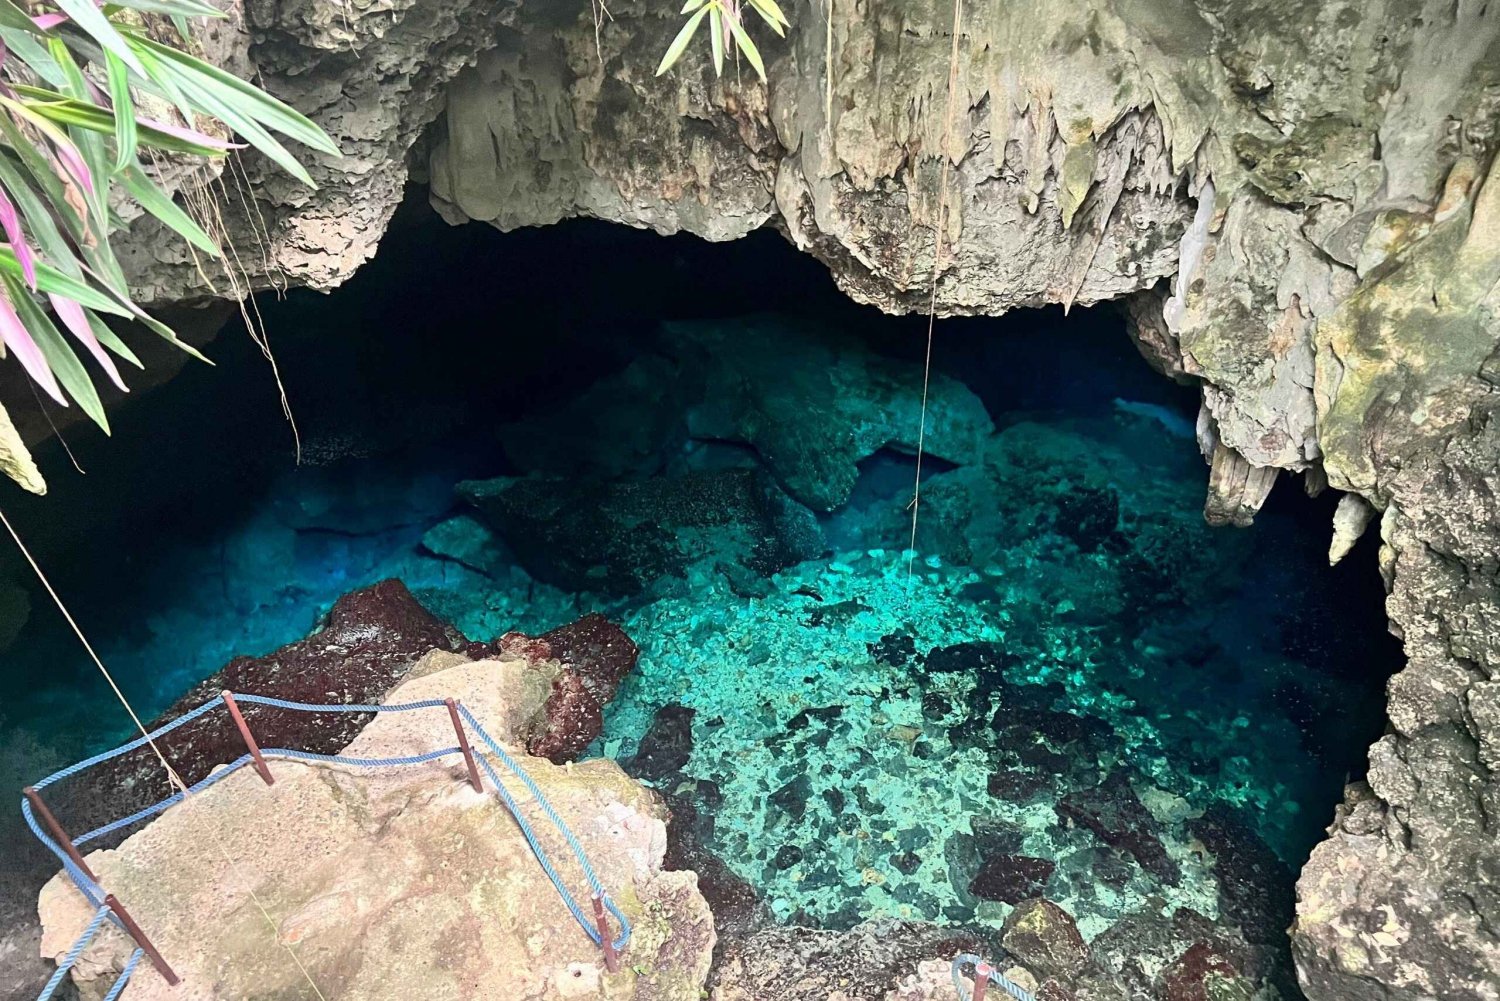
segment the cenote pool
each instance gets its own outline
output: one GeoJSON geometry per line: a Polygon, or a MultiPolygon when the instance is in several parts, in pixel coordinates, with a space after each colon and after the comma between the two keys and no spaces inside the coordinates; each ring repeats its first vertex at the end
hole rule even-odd
{"type": "MultiPolygon", "coordinates": [[[[218,366],[195,366],[119,411],[113,440],[76,428],[66,433],[82,477],[54,442],[42,452],[52,496],[10,502],[10,512],[137,708],[153,715],[237,654],[261,654],[306,635],[338,595],[391,576],[473,639],[546,629],[598,610],[619,623],[642,650],[590,753],[615,757],[669,798],[685,835],[756,891],[775,920],[841,928],[875,916],[995,927],[1015,902],[1043,895],[1065,906],[1091,940],[1140,909],[1194,912],[1272,942],[1289,921],[1293,877],[1383,724],[1381,692],[1400,655],[1385,629],[1372,540],[1331,570],[1325,560],[1333,502],[1285,479],[1252,529],[1210,529],[1201,516],[1206,469],[1192,436],[1197,394],[1150,371],[1110,308],[937,322],[914,545],[911,521],[927,321],[888,317],[845,300],[821,268],[769,232],[725,247],[584,223],[512,234],[445,226],[410,205],[374,261],[336,294],[260,300],[301,438],[301,466],[265,359],[235,323],[205,349],[218,366]]],[[[131,732],[128,721],[57,615],[7,550],[2,572],[29,593],[30,618],[0,657],[5,780],[11,788],[131,732]]]]}

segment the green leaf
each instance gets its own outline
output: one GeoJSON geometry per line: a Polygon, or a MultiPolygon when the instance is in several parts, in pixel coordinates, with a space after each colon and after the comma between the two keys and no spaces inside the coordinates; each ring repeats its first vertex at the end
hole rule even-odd
{"type": "Polygon", "coordinates": [[[680,12],[681,15],[687,15],[697,10],[710,0],[687,0],[680,12]]]}
{"type": "Polygon", "coordinates": [[[25,11],[11,0],[0,0],[0,27],[17,30],[31,34],[41,34],[40,30],[25,11]]]}
{"type": "Polygon", "coordinates": [[[130,89],[127,66],[111,53],[106,53],[109,86],[115,121],[115,157],[112,172],[119,173],[135,161],[137,147],[137,132],[133,98],[130,89]]]}
{"type": "Polygon", "coordinates": [[[766,74],[761,56],[753,41],[737,18],[732,16],[726,19],[736,42],[751,64],[756,70],[762,82],[766,82],[766,74]]]}
{"type": "Polygon", "coordinates": [[[83,223],[73,211],[62,207],[66,205],[66,195],[61,181],[32,141],[23,134],[9,115],[0,113],[0,132],[9,144],[11,151],[17,155],[47,203],[57,209],[57,216],[62,219],[68,234],[75,242],[85,242],[85,229],[83,223]]]}
{"type": "Polygon", "coordinates": [[[216,257],[220,255],[220,248],[196,222],[150,180],[138,164],[132,164],[120,175],[126,190],[146,211],[197,247],[216,257]]]}
{"type": "MultiPolygon", "coordinates": [[[[26,106],[29,110],[54,122],[105,135],[116,135],[118,127],[117,115],[109,110],[94,104],[76,100],[37,88],[17,84],[13,88],[18,95],[27,99],[26,106]]],[[[223,157],[225,150],[191,141],[138,122],[134,122],[138,144],[170,151],[205,157],[223,157]]]]}
{"type": "Polygon", "coordinates": [[[670,69],[683,55],[705,16],[714,7],[710,5],[699,9],[682,28],[669,47],[656,71],[656,76],[660,76],[670,69]]]}
{"type": "Polygon", "coordinates": [[[110,6],[135,10],[150,13],[157,13],[177,17],[202,17],[220,19],[227,17],[225,12],[201,0],[112,0],[110,6]]]}
{"type": "Polygon", "coordinates": [[[86,310],[85,314],[89,322],[90,327],[96,337],[104,347],[124,360],[134,365],[139,369],[144,369],[144,365],[131,349],[127,346],[111,328],[91,310],[86,310]]]}
{"type": "MultiPolygon", "coordinates": [[[[102,138],[93,131],[69,128],[69,137],[87,164],[93,180],[93,192],[83,192],[92,215],[99,224],[102,232],[108,232],[107,195],[107,179],[110,173],[106,168],[106,155],[102,138]]],[[[65,75],[65,94],[76,101],[86,103],[90,102],[90,92],[81,69],[61,38],[50,38],[48,42],[49,53],[65,75]]],[[[111,55],[106,51],[106,59],[111,55]]]]}
{"type": "MultiPolygon", "coordinates": [[[[133,316],[130,310],[121,304],[113,297],[80,279],[71,277],[49,264],[39,261],[36,266],[39,291],[55,293],[74,300],[84,307],[123,316],[133,316]]],[[[22,280],[22,271],[13,250],[8,247],[0,247],[0,276],[7,275],[22,280]]]]}
{"type": "Polygon", "coordinates": [[[244,116],[236,108],[222,102],[215,93],[205,90],[195,81],[185,78],[179,78],[179,82],[185,94],[206,113],[222,121],[258,150],[270,158],[294,177],[311,188],[316,188],[316,184],[299,161],[253,119],[244,116]]]}
{"type": "MultiPolygon", "coordinates": [[[[0,35],[9,50],[13,53],[45,82],[55,87],[65,86],[64,75],[44,47],[31,32],[0,26],[0,35]]],[[[0,0],[1,10],[7,0],[0,0]]]]}
{"type": "Polygon", "coordinates": [[[91,0],[52,0],[60,10],[71,18],[73,23],[92,38],[104,49],[115,54],[131,69],[143,77],[147,76],[146,70],[122,35],[91,0]]]}
{"type": "Polygon", "coordinates": [[[81,272],[74,257],[72,248],[61,234],[43,196],[35,191],[24,165],[12,160],[10,153],[0,153],[0,184],[16,203],[26,221],[28,232],[46,259],[74,277],[81,277],[81,272]]]}
{"type": "Polygon", "coordinates": [[[332,156],[341,156],[341,152],[333,141],[318,125],[285,104],[248,83],[221,69],[185,53],[136,34],[131,34],[132,41],[158,56],[163,63],[176,71],[177,83],[182,84],[185,78],[192,79],[242,115],[314,149],[332,156]]]}
{"type": "Polygon", "coordinates": [[[782,10],[775,0],[749,0],[750,3],[777,34],[784,37],[785,33],[784,29],[790,27],[790,23],[782,10]]]}
{"type": "Polygon", "coordinates": [[[720,10],[716,10],[711,13],[709,20],[712,51],[716,76],[722,76],[725,51],[723,24],[726,15],[720,10]]]}
{"type": "Polygon", "coordinates": [[[83,366],[65,339],[52,322],[50,316],[41,308],[22,283],[8,274],[1,275],[13,305],[60,385],[101,428],[108,435],[109,427],[102,403],[92,382],[83,366]]]}

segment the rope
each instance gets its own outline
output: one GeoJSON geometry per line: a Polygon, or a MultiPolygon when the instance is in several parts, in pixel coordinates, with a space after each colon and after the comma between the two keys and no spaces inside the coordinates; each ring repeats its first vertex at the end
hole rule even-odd
{"type": "MultiPolygon", "coordinates": [[[[954,959],[951,969],[953,983],[961,1001],[971,1001],[972,996],[962,982],[962,965],[974,965],[977,978],[980,965],[988,965],[979,957],[972,954],[962,954],[954,959]]],[[[1017,1001],[1035,1001],[1034,995],[1007,978],[992,967],[989,967],[988,980],[998,986],[1017,1001]]]]}
{"type": "Polygon", "coordinates": [[[962,0],[954,0],[953,42],[950,58],[948,88],[945,113],[939,184],[939,202],[934,240],[934,256],[930,295],[916,463],[914,490],[911,505],[912,515],[907,564],[907,583],[910,588],[915,560],[922,469],[925,441],[933,343],[935,330],[935,313],[944,237],[949,212],[948,195],[948,177],[951,161],[952,127],[956,104],[962,20],[962,0]]]}
{"type": "Polygon", "coordinates": [[[49,998],[75,964],[82,953],[111,913],[108,907],[99,906],[82,936],[75,943],[58,966],[38,997],[38,1001],[44,1001],[49,998]]]}
{"type": "MultiPolygon", "coordinates": [[[[561,834],[576,859],[591,892],[620,923],[621,933],[611,944],[617,950],[623,949],[632,935],[631,923],[606,891],[580,842],[526,770],[494,740],[467,708],[459,704],[460,716],[501,764],[525,786],[545,816],[561,834]]],[[[512,793],[505,787],[489,758],[482,753],[476,756],[507,810],[518,825],[540,867],[592,943],[603,948],[604,940],[592,917],[568,889],[512,793]]],[[[46,1001],[97,930],[98,922],[114,916],[102,904],[103,892],[39,826],[26,799],[21,799],[22,814],[33,835],[58,858],[81,893],[99,911],[95,921],[73,947],[70,957],[57,971],[38,1001],[46,1001]]],[[[191,797],[254,761],[248,752],[202,779],[147,807],[72,839],[75,848],[150,818],[191,797]]],[[[364,758],[280,748],[263,748],[262,756],[364,768],[412,766],[463,753],[461,747],[453,746],[416,755],[384,758],[364,758]]],[[[220,695],[137,739],[64,768],[35,784],[38,789],[136,749],[224,703],[220,695]]],[[[236,694],[235,699],[294,711],[358,713],[398,712],[447,707],[447,700],[431,700],[383,706],[361,705],[323,705],[288,701],[271,697],[236,694]]],[[[138,948],[104,1001],[119,997],[142,955],[138,948]]],[[[319,999],[326,1000],[292,949],[277,936],[319,999]]],[[[252,888],[247,885],[249,896],[274,929],[274,923],[252,888]]],[[[209,831],[221,848],[217,831],[209,831]]]]}
{"type": "MultiPolygon", "coordinates": [[[[158,733],[149,732],[37,562],[4,513],[0,510],[0,520],[40,582],[75,634],[142,736],[136,746],[149,745],[165,772],[169,786],[176,786],[185,799],[191,790],[167,760],[156,741],[158,733]]],[[[320,1001],[327,1001],[289,944],[281,939],[277,925],[248,882],[246,890],[271,931],[273,939],[285,949],[320,1001]]],[[[209,828],[214,840],[230,869],[235,868],[235,862],[216,832],[209,828]]],[[[182,718],[175,725],[187,722],[182,718]]]]}

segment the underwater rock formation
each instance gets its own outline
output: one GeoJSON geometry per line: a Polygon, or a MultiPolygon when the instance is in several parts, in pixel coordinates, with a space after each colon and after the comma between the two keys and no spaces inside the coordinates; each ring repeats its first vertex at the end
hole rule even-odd
{"type": "Polygon", "coordinates": [[[544,634],[534,640],[512,633],[498,641],[501,651],[521,647],[532,662],[555,660],[561,664],[543,709],[544,726],[527,738],[527,752],[560,763],[574,759],[600,735],[603,729],[603,712],[626,675],[635,667],[639,649],[619,627],[598,614],[590,614],[577,621],[544,634]]]}
{"type": "MultiPolygon", "coordinates": [[[[1500,7],[1482,0],[1414,0],[1408,3],[1168,0],[1053,6],[966,4],[955,40],[952,4],[935,0],[792,6],[789,41],[767,44],[769,87],[717,79],[700,53],[655,85],[646,76],[679,26],[674,9],[637,4],[597,27],[586,4],[562,13],[527,0],[351,7],[297,0],[244,5],[244,23],[210,37],[210,49],[325,125],[350,155],[312,163],[320,191],[311,194],[246,157],[252,203],[223,206],[236,243],[263,246],[265,268],[320,287],[338,282],[369,255],[403,188],[419,132],[442,117],[424,157],[435,204],[447,218],[524,227],[580,214],[725,240],[774,220],[799,247],[820,257],[849,294],[893,311],[973,313],[1137,295],[1138,338],[1161,368],[1203,387],[1200,439],[1213,466],[1209,514],[1230,523],[1250,519],[1283,469],[1358,491],[1381,512],[1392,621],[1405,638],[1410,665],[1391,688],[1392,733],[1374,750],[1369,788],[1351,787],[1331,839],[1305,875],[1297,951],[1315,1001],[1485,996],[1500,992],[1495,905],[1471,892],[1498,857],[1485,817],[1496,815],[1496,585],[1494,351],[1499,339],[1493,290],[1495,169],[1500,7]],[[959,84],[952,115],[939,113],[950,76],[959,84]]],[[[146,298],[182,300],[205,294],[186,248],[143,220],[122,255],[146,298]]]]}
{"type": "MultiPolygon", "coordinates": [[[[747,444],[791,497],[817,511],[832,511],[847,502],[859,474],[858,464],[884,447],[914,455],[922,423],[923,373],[921,365],[881,357],[853,335],[771,314],[705,322],[668,322],[651,344],[651,352],[544,417],[501,430],[508,456],[527,472],[609,478],[660,472],[674,448],[680,452],[690,440],[747,444]]],[[[939,372],[928,382],[924,453],[955,465],[973,461],[995,427],[979,398],[962,383],[939,372]]]]}
{"type": "MultiPolygon", "coordinates": [[[[602,953],[579,927],[493,792],[471,791],[460,765],[439,764],[372,771],[272,759],[276,783],[268,787],[247,767],[163,814],[113,851],[91,853],[88,863],[128,906],[197,997],[228,1000],[300,992],[309,978],[331,996],[372,1001],[470,996],[491,998],[608,996],[645,1001],[698,1001],[715,943],[713,920],[691,874],[662,872],[666,828],[660,801],[605,760],[559,767],[538,758],[523,758],[525,767],[581,844],[634,931],[618,975],[605,972],[602,953]],[[250,894],[273,909],[268,928],[250,894]]],[[[512,749],[523,738],[506,723],[543,712],[526,661],[471,662],[439,654],[388,695],[396,703],[455,697],[512,749]]],[[[342,752],[364,758],[412,755],[453,743],[452,725],[441,710],[376,716],[342,752]]],[[[88,922],[92,910],[62,874],[42,891],[43,953],[61,957],[88,922]]],[[[84,997],[98,998],[123,966],[133,947],[122,935],[105,934],[88,949],[72,975],[84,997]]],[[[130,996],[147,1000],[180,995],[143,964],[128,987],[130,996]]],[[[569,855],[565,842],[529,801],[523,803],[546,850],[560,861],[569,855]]],[[[572,879],[574,893],[586,895],[586,884],[572,879]]]]}
{"type": "Polygon", "coordinates": [[[810,512],[787,497],[764,473],[748,469],[723,469],[690,473],[678,478],[616,483],[542,479],[467,481],[457,491],[508,544],[533,577],[571,590],[620,595],[637,595],[662,577],[683,577],[689,564],[711,553],[763,576],[822,553],[825,548],[820,528],[810,512]]]}

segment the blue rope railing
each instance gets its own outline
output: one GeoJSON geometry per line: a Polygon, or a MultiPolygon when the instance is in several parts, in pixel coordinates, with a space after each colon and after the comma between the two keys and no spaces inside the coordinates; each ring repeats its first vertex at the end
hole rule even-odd
{"type": "Polygon", "coordinates": [[[961,954],[953,960],[951,971],[953,983],[961,1001],[973,1001],[984,996],[988,984],[993,983],[1016,1001],[1036,1001],[1033,994],[1007,978],[982,958],[972,954],[961,954]],[[974,977],[976,987],[972,995],[963,983],[962,970],[965,965],[972,965],[975,970],[974,977]]]}
{"type": "MultiPolygon", "coordinates": [[[[605,889],[579,841],[528,773],[496,742],[466,707],[456,704],[457,713],[494,757],[528,790],[540,810],[562,836],[579,865],[595,904],[596,912],[592,918],[567,887],[515,797],[507,789],[487,756],[478,753],[477,761],[524,836],[534,857],[586,935],[605,952],[612,971],[615,954],[631,939],[631,924],[605,889]],[[620,923],[621,933],[612,940],[606,938],[602,914],[605,909],[620,923]]],[[[125,928],[120,917],[105,900],[104,890],[40,824],[29,801],[23,797],[21,808],[24,820],[35,837],[56,856],[79,891],[97,912],[45,986],[37,1001],[48,1001],[106,920],[125,928]]],[[[189,787],[186,795],[196,794],[256,760],[256,750],[262,757],[369,768],[417,765],[466,752],[466,746],[455,746],[411,756],[371,759],[279,748],[253,749],[189,787]]],[[[232,704],[221,694],[145,735],[57,771],[31,786],[33,793],[93,767],[139,749],[217,707],[232,704]]],[[[450,707],[446,699],[387,705],[302,703],[265,696],[235,694],[233,701],[301,712],[376,713],[401,712],[450,707]]],[[[153,804],[69,840],[72,850],[150,818],[187,798],[181,790],[153,804]]],[[[104,1001],[114,1001],[124,989],[150,944],[137,942],[144,947],[135,949],[104,1001]]]]}

